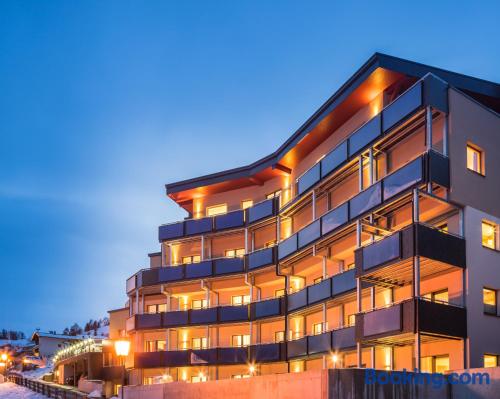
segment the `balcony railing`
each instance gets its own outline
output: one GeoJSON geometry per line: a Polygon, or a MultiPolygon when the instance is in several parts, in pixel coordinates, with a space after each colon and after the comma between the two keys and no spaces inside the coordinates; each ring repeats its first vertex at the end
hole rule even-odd
{"type": "Polygon", "coordinates": [[[362,313],[356,314],[356,340],[371,340],[385,338],[401,334],[418,332],[441,336],[461,338],[465,338],[467,333],[466,322],[466,309],[453,305],[435,302],[420,298],[412,298],[382,309],[378,309],[362,313]]]}
{"type": "Polygon", "coordinates": [[[305,336],[299,339],[287,342],[287,355],[289,359],[306,357],[321,354],[330,353],[334,351],[344,350],[354,348],[356,345],[355,332],[355,327],[345,327],[315,335],[305,336]]]}

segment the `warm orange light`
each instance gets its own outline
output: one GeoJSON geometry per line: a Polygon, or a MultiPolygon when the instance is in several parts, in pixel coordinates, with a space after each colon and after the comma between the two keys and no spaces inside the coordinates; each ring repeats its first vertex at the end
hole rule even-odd
{"type": "Polygon", "coordinates": [[[115,341],[114,345],[115,349],[115,352],[117,356],[124,356],[124,357],[128,356],[130,348],[130,342],[125,340],[118,340],[120,341],[115,341]]]}
{"type": "Polygon", "coordinates": [[[281,223],[281,239],[283,239],[283,240],[291,236],[292,232],[292,227],[291,218],[285,218],[287,219],[283,219],[281,223]]]}
{"type": "Polygon", "coordinates": [[[179,262],[179,244],[172,244],[171,246],[170,244],[171,258],[171,264],[173,265],[177,265],[179,262]]]}
{"type": "Polygon", "coordinates": [[[3,367],[1,368],[6,367],[6,363],[2,362],[0,362],[0,367],[3,367]]]}
{"type": "Polygon", "coordinates": [[[255,371],[255,367],[254,365],[250,365],[249,368],[250,375],[251,373],[252,375],[255,371]]]}
{"type": "Polygon", "coordinates": [[[8,357],[6,353],[2,353],[0,357],[0,359],[3,361],[1,362],[6,362],[8,358],[8,357]]]}

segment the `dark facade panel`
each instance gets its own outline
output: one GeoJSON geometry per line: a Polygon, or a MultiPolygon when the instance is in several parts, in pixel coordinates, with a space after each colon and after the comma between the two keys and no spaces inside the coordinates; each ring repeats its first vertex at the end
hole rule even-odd
{"type": "Polygon", "coordinates": [[[442,80],[434,75],[430,74],[423,78],[424,94],[424,103],[428,105],[445,113],[449,112],[448,111],[448,83],[442,80]]]}
{"type": "Polygon", "coordinates": [[[378,182],[358,194],[349,201],[350,213],[350,218],[353,219],[366,212],[378,205],[382,204],[382,195],[381,182],[378,182]]]}
{"type": "Polygon", "coordinates": [[[348,150],[347,139],[341,143],[333,150],[324,157],[321,161],[321,177],[323,178],[335,170],[347,160],[348,156],[348,150]]]}
{"type": "Polygon", "coordinates": [[[164,362],[163,366],[168,367],[175,367],[189,365],[190,363],[190,359],[191,351],[183,350],[178,351],[167,351],[163,352],[164,354],[164,362]]]}
{"type": "Polygon", "coordinates": [[[272,362],[276,362],[285,360],[284,351],[284,343],[272,343],[270,344],[255,345],[250,347],[250,362],[259,364],[260,363],[272,362]]]}
{"type": "Polygon", "coordinates": [[[343,204],[330,211],[321,217],[321,234],[324,235],[334,230],[344,224],[348,222],[349,218],[348,209],[348,202],[343,204]]]}
{"type": "Polygon", "coordinates": [[[142,270],[137,276],[137,283],[138,287],[140,287],[157,284],[159,279],[159,268],[154,268],[152,269],[142,270]]]}
{"type": "Polygon", "coordinates": [[[151,368],[160,367],[164,366],[165,360],[165,352],[134,352],[134,366],[137,368],[151,368]]]}
{"type": "Polygon", "coordinates": [[[297,189],[298,195],[302,195],[306,191],[318,182],[321,178],[321,164],[317,163],[310,169],[299,178],[297,184],[297,189]]]}
{"type": "Polygon", "coordinates": [[[184,266],[173,266],[169,267],[164,267],[158,268],[159,277],[158,280],[159,283],[174,281],[180,280],[184,278],[184,273],[185,269],[184,266]]]}
{"type": "Polygon", "coordinates": [[[176,238],[182,237],[184,234],[184,222],[178,222],[176,223],[175,223],[159,226],[159,241],[163,241],[176,238]]]}
{"type": "Polygon", "coordinates": [[[290,358],[302,357],[307,356],[308,353],[307,348],[307,337],[304,337],[299,339],[287,342],[287,357],[290,358]]]}
{"type": "Polygon", "coordinates": [[[351,157],[358,153],[360,150],[376,139],[382,134],[381,127],[381,118],[380,114],[370,120],[361,127],[349,137],[349,156],[351,157]]]}
{"type": "MultiPolygon", "coordinates": [[[[390,307],[369,312],[361,315],[363,319],[362,328],[362,336],[363,338],[385,334],[394,333],[398,333],[402,331],[402,312],[401,305],[395,305],[390,307]]],[[[357,321],[358,315],[356,317],[356,325],[358,320],[357,321]]]]}
{"type": "Polygon", "coordinates": [[[216,230],[220,230],[234,228],[243,227],[245,223],[244,210],[237,210],[223,215],[215,216],[214,220],[216,230]]]}
{"type": "Polygon", "coordinates": [[[217,308],[206,308],[204,309],[193,309],[189,310],[189,321],[191,325],[204,324],[215,324],[217,321],[217,308]]]}
{"type": "Polygon", "coordinates": [[[280,260],[288,256],[297,251],[298,247],[298,244],[297,235],[296,233],[285,240],[279,243],[278,248],[278,257],[280,260]]]}
{"type": "Polygon", "coordinates": [[[309,336],[307,337],[308,341],[308,354],[312,355],[314,354],[330,352],[332,348],[332,335],[330,331],[325,333],[316,335],[309,336]]]}
{"type": "Polygon", "coordinates": [[[250,224],[260,220],[266,218],[270,217],[274,215],[275,207],[275,199],[269,199],[259,203],[247,209],[247,223],[250,224]]]}
{"type": "Polygon", "coordinates": [[[355,347],[356,345],[356,339],[355,328],[353,325],[352,327],[348,327],[332,331],[332,350],[340,350],[355,347]]]}
{"type": "Polygon", "coordinates": [[[136,319],[135,324],[135,330],[146,329],[158,329],[162,327],[162,316],[159,312],[158,314],[139,314],[135,315],[136,319]]]}
{"type": "Polygon", "coordinates": [[[192,235],[206,233],[212,231],[213,219],[211,216],[206,218],[185,220],[185,235],[192,235]]]}
{"type": "Polygon", "coordinates": [[[332,279],[332,296],[340,295],[353,290],[356,289],[356,285],[355,268],[350,270],[346,271],[333,276],[332,279]]]}
{"type": "Polygon", "coordinates": [[[401,258],[400,232],[397,232],[379,241],[357,250],[358,251],[362,252],[362,271],[366,271],[370,269],[401,258]]]}
{"type": "Polygon", "coordinates": [[[238,257],[233,258],[220,258],[214,260],[214,271],[215,275],[220,275],[236,273],[243,273],[245,269],[244,266],[244,258],[238,257]]]}
{"type": "Polygon", "coordinates": [[[184,326],[188,325],[189,321],[189,311],[169,311],[171,312],[166,312],[162,314],[162,324],[164,328],[179,326],[184,326]]]}
{"type": "Polygon", "coordinates": [[[264,267],[275,264],[275,255],[276,247],[271,247],[249,253],[247,257],[247,264],[248,270],[253,270],[262,267],[264,267]]]}
{"type": "Polygon", "coordinates": [[[242,305],[240,306],[223,306],[219,307],[219,322],[228,322],[247,321],[249,320],[248,305],[242,305]]]}
{"type": "Polygon", "coordinates": [[[313,304],[317,302],[323,301],[331,297],[331,279],[326,279],[318,283],[308,287],[307,290],[308,304],[313,304]]]}
{"type": "Polygon", "coordinates": [[[217,351],[216,347],[211,349],[194,349],[190,351],[190,365],[217,364],[217,351]]]}
{"type": "Polygon", "coordinates": [[[418,331],[455,337],[465,338],[467,335],[467,328],[466,309],[459,307],[420,299],[418,302],[418,331]]]}
{"type": "Polygon", "coordinates": [[[404,93],[391,104],[382,111],[382,119],[383,131],[384,133],[396,125],[405,118],[414,112],[422,106],[422,83],[418,81],[415,85],[404,93]]]}
{"type": "Polygon", "coordinates": [[[434,151],[429,151],[428,156],[428,180],[435,183],[439,184],[441,186],[449,188],[450,186],[450,165],[449,158],[442,155],[434,151]]]}
{"type": "Polygon", "coordinates": [[[306,246],[315,241],[321,237],[321,220],[319,219],[298,231],[297,236],[298,234],[298,248],[302,248],[306,246]]]}
{"type": "Polygon", "coordinates": [[[189,264],[185,265],[185,277],[188,279],[207,277],[212,276],[212,260],[204,261],[197,263],[189,264]]]}
{"type": "Polygon", "coordinates": [[[418,255],[460,267],[464,268],[466,265],[466,257],[465,240],[456,236],[442,232],[436,229],[420,224],[416,224],[415,226],[417,234],[416,238],[418,255]]]}
{"type": "Polygon", "coordinates": [[[415,185],[423,180],[423,161],[422,156],[416,159],[383,179],[383,197],[384,201],[400,193],[406,189],[415,185]]]}
{"type": "Polygon", "coordinates": [[[288,295],[287,298],[287,306],[288,312],[290,312],[306,306],[307,306],[307,289],[303,289],[299,291],[288,295]]]}

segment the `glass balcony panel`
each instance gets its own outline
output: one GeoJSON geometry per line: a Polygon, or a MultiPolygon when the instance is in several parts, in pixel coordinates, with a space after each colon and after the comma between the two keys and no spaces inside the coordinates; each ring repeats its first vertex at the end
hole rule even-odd
{"type": "Polygon", "coordinates": [[[178,351],[167,351],[163,352],[164,354],[164,362],[163,366],[168,367],[173,367],[186,366],[190,364],[190,359],[191,355],[190,351],[184,350],[178,351]]]}
{"type": "Polygon", "coordinates": [[[330,352],[332,349],[332,336],[330,331],[325,333],[316,335],[309,336],[307,337],[308,341],[308,352],[310,355],[320,353],[330,352]]]}
{"type": "Polygon", "coordinates": [[[299,291],[292,294],[288,295],[288,301],[287,305],[288,309],[289,312],[307,306],[307,289],[303,289],[299,291]]]}
{"type": "Polygon", "coordinates": [[[331,295],[331,279],[325,279],[319,283],[312,285],[307,288],[308,292],[308,304],[311,304],[328,299],[331,295]]]}
{"type": "Polygon", "coordinates": [[[240,257],[236,257],[234,258],[222,258],[214,260],[214,270],[216,275],[221,275],[235,273],[240,273],[244,272],[244,258],[240,257]]]}
{"type": "Polygon", "coordinates": [[[333,350],[338,350],[356,347],[355,327],[341,328],[343,329],[334,330],[332,333],[332,342],[333,350]]]}
{"type": "Polygon", "coordinates": [[[212,324],[217,322],[217,308],[207,308],[205,309],[193,309],[189,310],[189,317],[190,325],[203,324],[212,324]]]}
{"type": "Polygon", "coordinates": [[[162,314],[162,324],[164,328],[179,326],[187,326],[189,322],[189,316],[188,311],[169,311],[171,312],[166,312],[162,314]]]}
{"type": "Polygon", "coordinates": [[[322,216],[321,221],[321,234],[324,235],[334,230],[344,224],[348,222],[348,203],[344,203],[346,204],[341,205],[322,216]]]}
{"type": "Polygon", "coordinates": [[[388,262],[401,258],[400,233],[393,233],[392,235],[372,244],[362,248],[363,257],[362,268],[365,271],[388,262]]]}
{"type": "Polygon", "coordinates": [[[307,337],[304,337],[299,339],[287,342],[287,354],[288,358],[291,358],[307,356],[307,337]]]}
{"type": "Polygon", "coordinates": [[[219,307],[219,321],[222,322],[249,321],[248,309],[248,305],[242,305],[240,306],[223,306],[219,307]]]}
{"type": "Polygon", "coordinates": [[[158,274],[159,276],[158,268],[153,268],[155,269],[149,269],[141,271],[137,276],[137,283],[138,287],[142,287],[150,285],[153,285],[158,283],[158,274]]]}
{"type": "Polygon", "coordinates": [[[297,234],[294,234],[285,240],[279,243],[278,248],[278,256],[280,260],[284,258],[297,251],[297,245],[298,243],[297,238],[297,234]]]}
{"type": "Polygon", "coordinates": [[[204,261],[198,263],[185,265],[185,275],[187,279],[199,278],[204,277],[208,277],[212,276],[212,260],[204,261]]]}
{"type": "Polygon", "coordinates": [[[298,232],[298,245],[300,249],[320,238],[321,234],[321,223],[320,219],[319,219],[305,227],[298,232]]]}
{"type": "Polygon", "coordinates": [[[347,140],[338,145],[338,146],[324,157],[321,161],[321,176],[322,178],[326,176],[332,172],[347,160],[347,140]]]}
{"type": "Polygon", "coordinates": [[[332,277],[332,296],[338,295],[356,289],[355,268],[347,271],[343,272],[332,277]]]}
{"type": "Polygon", "coordinates": [[[393,127],[403,119],[418,109],[422,104],[422,84],[419,82],[407,91],[404,93],[391,104],[383,110],[383,131],[385,132],[393,127]]]}
{"type": "Polygon", "coordinates": [[[208,217],[206,218],[185,220],[185,234],[188,235],[200,234],[209,232],[213,231],[212,230],[213,217],[208,217]]]}
{"type": "Polygon", "coordinates": [[[349,155],[351,157],[369,144],[381,135],[381,118],[379,114],[361,127],[349,137],[349,155]]]}
{"type": "Polygon", "coordinates": [[[373,185],[369,188],[360,193],[353,198],[349,201],[350,207],[350,217],[351,219],[355,218],[364,213],[368,211],[374,207],[381,204],[382,200],[382,195],[381,184],[380,182],[373,185]]]}
{"type": "Polygon", "coordinates": [[[384,178],[383,183],[383,198],[386,200],[398,194],[408,188],[423,180],[423,166],[422,157],[419,157],[407,165],[384,178]]]}
{"type": "Polygon", "coordinates": [[[319,181],[321,177],[320,172],[320,163],[318,163],[315,165],[305,173],[298,179],[297,190],[298,188],[298,195],[301,195],[319,181]]]}
{"type": "Polygon", "coordinates": [[[273,362],[277,361],[284,360],[283,352],[284,352],[282,348],[283,344],[279,343],[273,343],[271,344],[267,344],[255,345],[250,348],[250,362],[258,364],[268,362],[273,362]]]}
{"type": "Polygon", "coordinates": [[[159,277],[159,281],[160,283],[173,281],[182,280],[184,277],[184,270],[185,270],[184,266],[173,266],[169,267],[164,267],[158,268],[159,277]]]}
{"type": "Polygon", "coordinates": [[[144,329],[156,329],[161,328],[162,324],[162,315],[160,314],[140,314],[136,315],[136,328],[137,330],[144,329]]]}
{"type": "Polygon", "coordinates": [[[162,241],[176,238],[181,237],[184,235],[184,222],[178,222],[176,223],[175,223],[159,226],[159,240],[162,241]]]}
{"type": "Polygon", "coordinates": [[[217,351],[216,347],[211,349],[195,349],[191,350],[190,359],[190,365],[209,364],[217,364],[217,351]]]}
{"type": "Polygon", "coordinates": [[[253,206],[247,209],[247,223],[250,224],[265,218],[273,216],[275,208],[275,203],[274,199],[269,199],[253,206]]]}
{"type": "Polygon", "coordinates": [[[218,360],[219,364],[246,364],[248,360],[248,351],[246,347],[238,347],[234,348],[218,348],[218,360]]]}
{"type": "Polygon", "coordinates": [[[128,293],[136,289],[136,275],[135,275],[126,280],[126,292],[128,293]]]}
{"type": "Polygon", "coordinates": [[[267,266],[272,265],[275,263],[274,255],[275,251],[275,247],[271,247],[249,253],[247,258],[248,268],[249,270],[253,270],[258,268],[267,266]]]}
{"type": "Polygon", "coordinates": [[[393,332],[400,332],[402,328],[401,309],[401,303],[387,308],[381,309],[369,312],[362,315],[363,319],[363,337],[366,337],[393,332]]]}
{"type": "Polygon", "coordinates": [[[220,230],[232,228],[236,228],[244,226],[244,210],[238,210],[236,211],[230,212],[226,214],[217,216],[215,218],[215,229],[220,230]]]}
{"type": "Polygon", "coordinates": [[[283,307],[282,306],[282,298],[276,298],[252,303],[251,305],[252,311],[252,320],[259,319],[269,317],[278,316],[282,314],[283,307]]]}

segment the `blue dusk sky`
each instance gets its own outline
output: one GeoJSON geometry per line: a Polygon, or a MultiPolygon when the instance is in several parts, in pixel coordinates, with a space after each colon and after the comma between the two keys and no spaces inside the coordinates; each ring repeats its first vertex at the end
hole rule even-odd
{"type": "Polygon", "coordinates": [[[61,330],[75,322],[106,316],[106,311],[125,305],[125,279],[148,264],[147,253],[158,251],[157,228],[160,224],[182,219],[186,214],[165,196],[164,184],[246,164],[270,153],[296,130],[352,73],[377,51],[498,82],[500,78],[499,26],[500,2],[405,1],[302,1],[26,1],[2,0],[0,6],[0,327],[31,331],[36,328],[61,330]]]}

